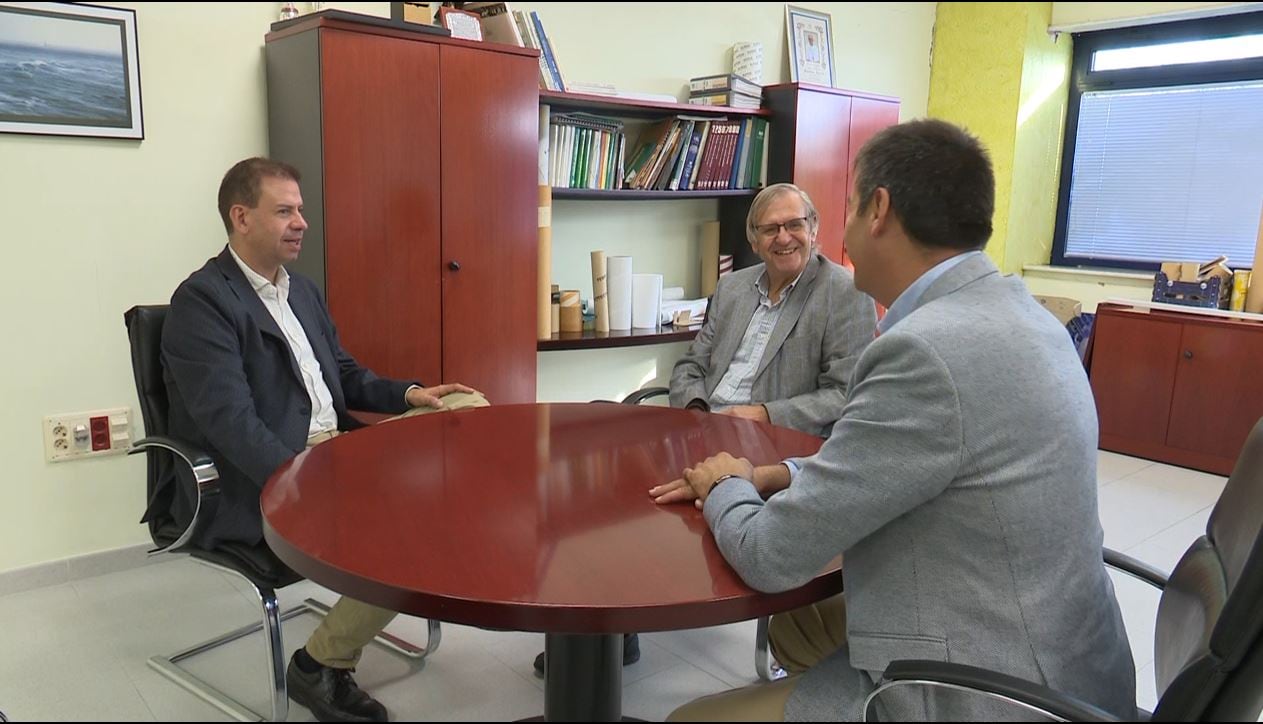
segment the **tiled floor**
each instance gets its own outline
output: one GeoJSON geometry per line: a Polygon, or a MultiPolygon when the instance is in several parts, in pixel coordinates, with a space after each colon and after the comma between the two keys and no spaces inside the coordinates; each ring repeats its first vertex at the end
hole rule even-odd
{"type": "MultiPolygon", "coordinates": [[[[185,558],[51,587],[0,596],[0,646],[0,708],[13,721],[56,720],[227,720],[219,711],[188,694],[146,666],[148,655],[169,653],[255,619],[257,606],[247,585],[185,558]]],[[[444,624],[441,651],[414,671],[407,662],[373,646],[366,654],[356,678],[384,702],[397,720],[511,720],[543,713],[543,683],[532,675],[532,660],[544,643],[541,634],[502,633],[444,624]]],[[[1219,477],[1101,451],[1099,470],[1101,513],[1107,545],[1168,571],[1189,543],[1203,531],[1209,511],[1226,482],[1219,477]]],[[[624,712],[630,716],[659,721],[678,705],[698,696],[753,682],[753,621],[709,629],[643,635],[641,662],[624,669],[624,712]]],[[[187,667],[262,712],[268,707],[261,639],[253,637],[196,658],[187,667]]],[[[1149,709],[1155,701],[1152,640],[1157,598],[1154,590],[1125,576],[1114,577],[1136,660],[1140,704],[1149,709]]],[[[295,603],[309,596],[331,603],[337,596],[307,581],[281,591],[282,603],[295,603]]],[[[305,640],[316,620],[307,615],[286,623],[285,642],[291,649],[305,640]]],[[[424,625],[402,616],[390,629],[410,640],[424,642],[424,625]]],[[[308,711],[293,705],[290,721],[311,721],[308,711]]]]}

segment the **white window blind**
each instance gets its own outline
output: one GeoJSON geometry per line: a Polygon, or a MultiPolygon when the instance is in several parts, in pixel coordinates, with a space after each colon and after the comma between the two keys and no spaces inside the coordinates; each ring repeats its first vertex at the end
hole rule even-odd
{"type": "Polygon", "coordinates": [[[1093,91],[1082,94],[1070,191],[1065,257],[1147,261],[1206,260],[1226,253],[1231,267],[1252,265],[1263,197],[1263,80],[1148,89],[1093,91]]]}

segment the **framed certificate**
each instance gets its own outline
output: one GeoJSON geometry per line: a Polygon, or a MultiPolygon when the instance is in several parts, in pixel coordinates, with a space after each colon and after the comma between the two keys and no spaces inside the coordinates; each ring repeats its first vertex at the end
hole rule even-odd
{"type": "Polygon", "coordinates": [[[479,41],[483,40],[480,16],[476,13],[444,6],[439,9],[438,16],[440,25],[450,30],[453,37],[479,41]]]}
{"type": "Polygon", "coordinates": [[[828,14],[786,4],[787,47],[789,52],[791,81],[816,84],[831,87],[835,84],[831,20],[828,14]]]}

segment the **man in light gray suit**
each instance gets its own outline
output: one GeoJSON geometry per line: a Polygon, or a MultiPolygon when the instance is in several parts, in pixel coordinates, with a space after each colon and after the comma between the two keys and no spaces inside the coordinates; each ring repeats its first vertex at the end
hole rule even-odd
{"type": "MultiPolygon", "coordinates": [[[[846,385],[859,353],[873,340],[876,324],[874,300],[856,290],[850,271],[814,252],[820,218],[808,194],[790,183],[771,185],[756,196],[747,215],[746,234],[753,249],[764,262],[721,278],[708,308],[706,321],[686,354],[675,365],[670,382],[670,404],[767,422],[820,436],[828,433],[846,401],[846,385]]],[[[638,635],[626,634],[622,661],[626,666],[640,659],[638,635]]],[[[543,677],[547,657],[541,652],[534,661],[535,675],[543,677]]]]}
{"type": "MultiPolygon", "coordinates": [[[[684,478],[649,491],[661,502],[696,499],[725,557],[751,587],[776,592],[801,586],[841,552],[845,585],[845,633],[837,606],[808,607],[784,616],[773,646],[797,674],[784,680],[701,699],[674,712],[675,720],[757,719],[816,720],[859,719],[864,699],[889,663],[903,659],[932,659],[980,666],[1065,691],[1120,717],[1135,716],[1135,671],[1118,605],[1102,562],[1102,532],[1096,507],[1097,418],[1084,370],[1064,328],[1033,299],[1019,280],[1002,276],[981,250],[991,233],[995,183],[989,159],[977,139],[946,122],[925,119],[885,129],[865,146],[856,160],[857,183],[849,207],[846,240],[858,287],[889,308],[878,337],[857,361],[847,406],[817,456],[758,468],[723,452],[684,472],[684,478]]],[[[1029,715],[976,696],[952,696],[905,687],[889,691],[875,705],[882,720],[1021,718],[1029,715]]]]}
{"type": "Polygon", "coordinates": [[[720,279],[707,313],[707,320],[686,354],[675,365],[670,382],[670,399],[672,406],[697,408],[771,423],[818,435],[827,434],[845,404],[847,384],[859,353],[873,340],[876,322],[874,300],[856,290],[850,272],[815,252],[815,242],[819,227],[818,214],[808,195],[793,184],[783,183],[764,188],[751,204],[746,227],[748,241],[763,263],[734,272],[720,279]]]}

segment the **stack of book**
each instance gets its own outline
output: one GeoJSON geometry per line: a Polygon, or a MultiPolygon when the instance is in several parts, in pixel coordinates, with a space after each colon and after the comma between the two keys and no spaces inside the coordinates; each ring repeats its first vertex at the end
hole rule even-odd
{"type": "Polygon", "coordinates": [[[622,182],[625,144],[622,120],[592,114],[576,112],[551,115],[549,119],[548,158],[549,184],[555,188],[604,189],[618,189],[623,187],[622,182]]]}
{"type": "Polygon", "coordinates": [[[689,100],[690,104],[725,106],[744,109],[758,109],[762,102],[762,87],[736,74],[721,74],[690,79],[689,83],[690,95],[689,100]]]}
{"type": "Polygon", "coordinates": [[[766,172],[766,138],[768,125],[766,119],[752,117],[736,120],[681,115],[652,124],[641,134],[636,152],[630,156],[623,179],[626,188],[652,190],[715,190],[756,188],[763,185],[766,172]]]}
{"type": "Polygon", "coordinates": [[[547,34],[537,11],[514,11],[507,2],[468,2],[463,4],[463,9],[479,14],[484,40],[540,50],[539,64],[540,68],[540,86],[547,90],[566,92],[567,88],[552,41],[547,34]]]}

